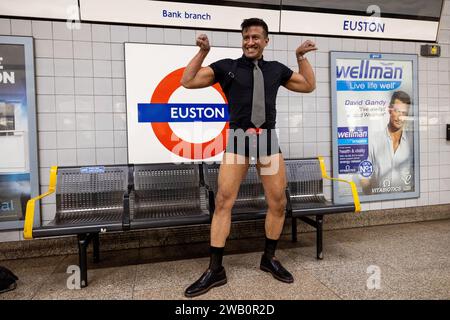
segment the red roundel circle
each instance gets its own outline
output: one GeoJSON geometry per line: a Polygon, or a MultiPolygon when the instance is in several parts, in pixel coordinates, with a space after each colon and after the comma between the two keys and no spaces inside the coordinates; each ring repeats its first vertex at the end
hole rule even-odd
{"type": "MultiPolygon", "coordinates": [[[[177,136],[167,122],[152,122],[151,124],[157,138],[166,149],[175,154],[181,157],[192,159],[202,159],[206,149],[211,157],[215,156],[225,150],[227,137],[226,133],[229,126],[228,121],[219,135],[211,140],[201,143],[194,143],[186,141],[177,136]]],[[[170,96],[181,86],[180,82],[185,68],[181,68],[172,72],[165,77],[161,81],[157,86],[151,98],[151,103],[161,103],[159,104],[169,103],[170,96]]],[[[229,103],[228,102],[219,84],[217,83],[211,86],[220,93],[225,103],[229,103]]]]}

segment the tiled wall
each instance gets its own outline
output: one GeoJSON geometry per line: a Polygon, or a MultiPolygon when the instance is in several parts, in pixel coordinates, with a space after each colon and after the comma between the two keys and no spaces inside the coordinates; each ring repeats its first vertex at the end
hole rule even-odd
{"type": "MultiPolygon", "coordinates": [[[[194,45],[196,34],[203,32],[208,34],[213,46],[241,47],[241,36],[239,32],[210,32],[178,29],[134,27],[112,25],[82,24],[80,30],[69,30],[63,22],[10,19],[0,19],[0,35],[34,36],[35,52],[40,171],[41,191],[46,191],[50,166],[120,164],[127,162],[126,116],[124,66],[124,42],[137,42],[194,45]]],[[[329,50],[417,54],[420,50],[420,43],[395,41],[292,36],[274,34],[265,52],[265,59],[280,61],[295,70],[297,66],[294,51],[303,40],[310,39],[316,42],[319,50],[308,55],[316,73],[317,89],[312,94],[299,94],[280,89],[277,102],[278,110],[277,125],[283,152],[286,157],[304,157],[322,155],[326,157],[328,168],[331,168],[331,125],[329,50]]],[[[440,28],[439,40],[442,50],[442,58],[419,58],[420,136],[421,196],[417,199],[363,203],[363,210],[371,210],[450,203],[450,143],[445,141],[445,124],[450,122],[450,51],[450,0],[445,5],[440,28]]],[[[43,200],[42,207],[43,222],[53,219],[55,196],[43,200]]],[[[20,231],[0,232],[0,241],[14,241],[22,238],[20,231]]],[[[332,197],[329,183],[326,187],[327,196],[332,197]]]]}

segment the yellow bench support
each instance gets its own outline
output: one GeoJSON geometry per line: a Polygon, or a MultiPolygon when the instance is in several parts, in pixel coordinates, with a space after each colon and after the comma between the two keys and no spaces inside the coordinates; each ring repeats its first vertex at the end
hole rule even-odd
{"type": "Polygon", "coordinates": [[[331,177],[327,175],[324,159],[323,157],[318,157],[319,160],[322,173],[322,178],[334,181],[342,182],[346,183],[350,185],[353,197],[353,199],[355,207],[355,212],[357,213],[361,211],[361,207],[359,197],[355,183],[353,181],[349,181],[344,179],[334,178],[331,177]]]}
{"type": "Polygon", "coordinates": [[[35,210],[35,202],[55,192],[56,188],[57,178],[57,172],[58,166],[52,166],[50,170],[50,179],[48,191],[45,193],[29,200],[28,200],[26,209],[26,213],[23,234],[25,239],[33,239],[33,230],[35,210]]]}

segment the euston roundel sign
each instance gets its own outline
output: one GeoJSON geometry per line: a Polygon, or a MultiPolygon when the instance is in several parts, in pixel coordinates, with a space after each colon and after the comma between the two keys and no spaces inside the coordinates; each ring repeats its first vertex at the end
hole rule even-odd
{"type": "Polygon", "coordinates": [[[139,104],[139,122],[150,122],[155,135],[162,145],[171,152],[181,157],[192,159],[202,159],[212,157],[224,151],[227,143],[227,130],[229,127],[228,119],[227,100],[218,82],[212,86],[220,95],[224,102],[219,104],[208,103],[204,104],[176,103],[169,103],[170,99],[173,93],[181,86],[180,81],[185,68],[181,68],[172,72],[161,80],[154,91],[149,104],[139,104]],[[226,122],[220,133],[214,138],[204,142],[191,142],[184,140],[176,134],[169,124],[172,122],[195,122],[193,121],[222,122],[226,122]]]}

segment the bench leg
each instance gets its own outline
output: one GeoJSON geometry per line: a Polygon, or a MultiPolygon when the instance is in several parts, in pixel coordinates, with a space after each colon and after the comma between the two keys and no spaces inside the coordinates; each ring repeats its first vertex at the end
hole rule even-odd
{"type": "Polygon", "coordinates": [[[98,263],[100,259],[99,246],[100,245],[99,238],[99,234],[97,233],[93,235],[93,261],[94,263],[98,263]]]}
{"type": "Polygon", "coordinates": [[[323,216],[321,215],[317,215],[316,218],[317,227],[316,228],[316,233],[317,231],[316,237],[317,259],[323,260],[323,216]]]}
{"type": "Polygon", "coordinates": [[[292,242],[297,242],[297,218],[293,217],[292,218],[292,242]]]}
{"type": "Polygon", "coordinates": [[[78,237],[79,256],[80,278],[80,283],[82,288],[87,286],[88,285],[87,274],[87,248],[89,244],[89,239],[88,235],[84,234],[79,234],[78,237]]]}

